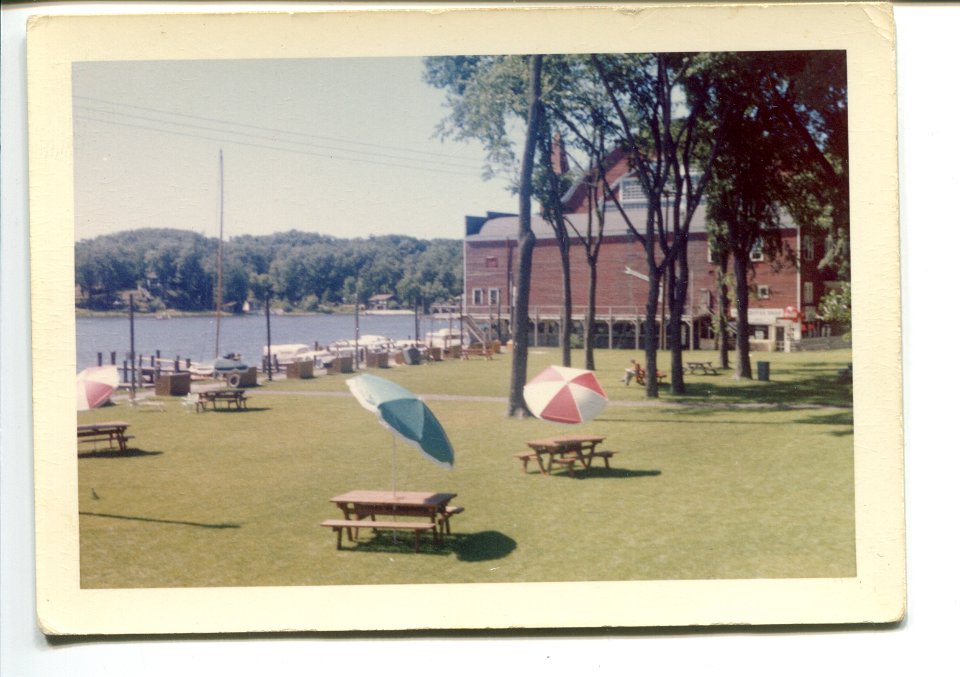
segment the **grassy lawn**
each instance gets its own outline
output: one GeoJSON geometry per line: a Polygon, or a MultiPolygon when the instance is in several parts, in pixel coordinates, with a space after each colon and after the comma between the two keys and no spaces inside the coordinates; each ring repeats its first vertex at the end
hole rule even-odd
{"type": "MultiPolygon", "coordinates": [[[[630,352],[600,350],[598,373],[613,402],[598,419],[574,429],[538,421],[505,419],[503,411],[510,356],[378,371],[420,394],[458,396],[428,399],[458,453],[453,471],[436,467],[406,445],[397,443],[396,482],[399,489],[456,492],[465,512],[452,520],[454,535],[435,547],[427,538],[420,554],[413,553],[409,535],[370,537],[337,552],[334,535],[319,522],[339,514],[328,498],[351,489],[390,489],[392,482],[392,436],[346,392],[343,375],[274,382],[251,391],[249,411],[191,413],[171,397],[164,412],[135,410],[123,404],[80,414],[80,422],[122,419],[130,422],[134,450],[129,456],[93,455],[79,458],[81,581],[83,587],[164,587],[741,578],[838,577],[855,575],[852,412],[850,386],[838,383],[835,371],[850,361],[850,352],[753,355],[771,361],[771,382],[735,382],[730,375],[688,377],[689,395],[646,400],[642,388],[619,382],[630,352]],[[593,468],[576,476],[523,474],[512,454],[525,448],[524,440],[576,431],[607,436],[603,448],[619,450],[611,469],[593,468]]],[[[541,348],[531,355],[530,375],[558,359],[557,352],[541,348]]]]}

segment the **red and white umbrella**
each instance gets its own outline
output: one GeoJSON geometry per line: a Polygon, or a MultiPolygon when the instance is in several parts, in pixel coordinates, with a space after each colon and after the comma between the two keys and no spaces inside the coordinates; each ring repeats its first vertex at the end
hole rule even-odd
{"type": "Polygon", "coordinates": [[[107,402],[119,384],[119,375],[116,366],[87,367],[77,375],[77,411],[83,411],[98,407],[107,402]]]}
{"type": "Polygon", "coordinates": [[[559,423],[576,424],[590,420],[599,414],[607,405],[608,399],[594,372],[586,370],[555,366],[551,366],[542,372],[524,386],[524,397],[529,410],[538,418],[559,423]]]}

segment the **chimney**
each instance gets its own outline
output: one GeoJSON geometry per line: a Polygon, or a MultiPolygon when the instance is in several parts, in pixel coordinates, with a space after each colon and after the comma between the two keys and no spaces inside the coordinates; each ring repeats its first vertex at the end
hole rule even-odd
{"type": "Polygon", "coordinates": [[[551,158],[551,163],[554,172],[561,175],[568,173],[570,169],[563,141],[559,133],[555,133],[552,141],[551,158]]]}

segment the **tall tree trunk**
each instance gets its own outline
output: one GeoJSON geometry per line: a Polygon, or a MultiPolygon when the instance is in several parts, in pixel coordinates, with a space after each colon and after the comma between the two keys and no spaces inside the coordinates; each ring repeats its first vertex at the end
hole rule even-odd
{"type": "Polygon", "coordinates": [[[585,369],[590,370],[595,370],[594,345],[596,336],[595,327],[596,308],[597,272],[597,261],[593,258],[588,258],[589,271],[588,284],[588,294],[586,311],[585,316],[584,339],[585,357],[585,369]]]}
{"type": "Polygon", "coordinates": [[[531,227],[532,176],[537,135],[540,129],[542,55],[532,55],[530,61],[530,75],[526,137],[522,159],[519,190],[518,265],[517,294],[512,323],[514,346],[507,416],[529,416],[523,395],[523,388],[526,382],[529,334],[529,303],[533,250],[535,243],[535,237],[531,227]]]}
{"type": "Polygon", "coordinates": [[[645,353],[645,367],[647,374],[651,374],[655,377],[646,379],[646,396],[650,398],[658,398],[658,381],[656,377],[657,363],[657,352],[659,344],[659,332],[657,328],[657,320],[659,297],[661,282],[659,271],[653,264],[649,269],[650,275],[648,294],[646,306],[645,353]]]}
{"type": "Polygon", "coordinates": [[[689,269],[687,255],[687,243],[685,237],[682,242],[676,243],[679,248],[677,261],[679,272],[676,280],[672,281],[670,287],[672,292],[670,301],[671,305],[670,313],[671,317],[671,334],[673,338],[671,349],[671,393],[676,394],[686,394],[683,372],[682,322],[689,282],[689,269]]]}
{"type": "Polygon", "coordinates": [[[733,258],[736,290],[736,301],[737,313],[736,324],[737,328],[735,378],[752,379],[752,374],[749,350],[749,320],[748,316],[749,296],[749,289],[747,280],[748,260],[749,253],[734,252],[733,258]]]}
{"type": "Polygon", "coordinates": [[[725,369],[729,368],[728,323],[730,303],[729,294],[729,288],[727,282],[727,275],[729,263],[729,253],[724,253],[719,256],[717,276],[718,310],[717,335],[718,347],[718,361],[721,368],[725,369]]]}
{"type": "Polygon", "coordinates": [[[555,234],[560,256],[562,293],[562,310],[560,320],[560,332],[559,343],[561,350],[562,365],[566,367],[572,366],[570,342],[572,318],[572,300],[570,262],[570,240],[563,214],[563,207],[559,176],[560,168],[553,166],[550,129],[545,120],[542,125],[539,141],[541,156],[549,177],[548,204],[544,206],[544,216],[553,228],[555,234]]]}
{"type": "Polygon", "coordinates": [[[563,293],[563,314],[561,320],[561,328],[560,341],[562,356],[562,366],[570,367],[572,362],[571,352],[572,298],[570,263],[569,257],[570,247],[569,239],[564,238],[560,246],[561,256],[561,278],[563,293]]]}

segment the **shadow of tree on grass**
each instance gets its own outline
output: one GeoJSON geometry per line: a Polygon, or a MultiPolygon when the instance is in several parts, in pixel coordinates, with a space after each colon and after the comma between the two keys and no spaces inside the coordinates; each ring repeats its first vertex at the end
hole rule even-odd
{"type": "Polygon", "coordinates": [[[134,458],[138,457],[162,455],[163,451],[148,451],[135,448],[128,448],[125,452],[115,449],[96,450],[83,452],[78,452],[78,458],[134,458]]]}
{"type": "Polygon", "coordinates": [[[145,522],[178,525],[214,529],[238,529],[242,525],[235,523],[223,523],[215,524],[186,521],[144,517],[80,511],[79,514],[85,516],[145,522]]]}

